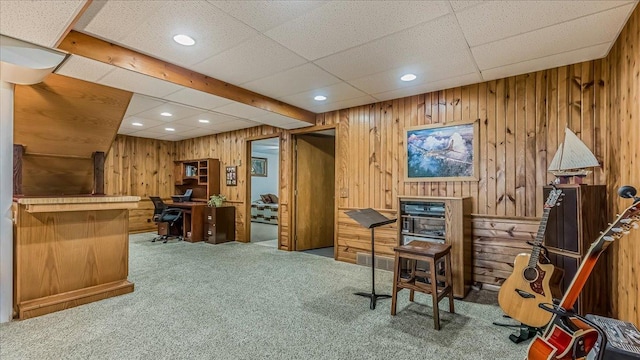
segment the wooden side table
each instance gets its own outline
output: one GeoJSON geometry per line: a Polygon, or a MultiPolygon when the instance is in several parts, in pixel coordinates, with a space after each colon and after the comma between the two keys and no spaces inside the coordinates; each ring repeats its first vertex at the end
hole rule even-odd
{"type": "Polygon", "coordinates": [[[453,280],[451,262],[451,246],[446,244],[439,244],[420,241],[415,241],[405,245],[394,247],[395,253],[394,280],[392,295],[391,315],[396,315],[397,297],[397,293],[403,289],[410,289],[410,301],[414,301],[414,292],[417,291],[432,295],[433,306],[434,328],[440,330],[439,311],[438,302],[446,296],[449,298],[449,312],[454,314],[453,287],[453,280]],[[403,258],[409,260],[410,265],[408,277],[404,278],[401,275],[403,258]],[[428,263],[428,269],[418,269],[416,264],[419,260],[428,263]],[[444,273],[440,274],[438,267],[442,265],[444,273]],[[443,284],[439,288],[438,284],[443,284]]]}

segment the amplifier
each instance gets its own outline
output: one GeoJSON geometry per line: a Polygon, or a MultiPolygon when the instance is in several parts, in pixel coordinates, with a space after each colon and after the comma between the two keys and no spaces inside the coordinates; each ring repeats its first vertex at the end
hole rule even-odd
{"type": "MultiPolygon", "coordinates": [[[[636,360],[640,359],[640,333],[636,327],[630,323],[614,319],[589,314],[585,317],[601,328],[607,337],[607,345],[604,350],[603,359],[620,360],[636,360]]],[[[598,358],[596,356],[600,350],[597,343],[587,358],[589,360],[598,358]]]]}

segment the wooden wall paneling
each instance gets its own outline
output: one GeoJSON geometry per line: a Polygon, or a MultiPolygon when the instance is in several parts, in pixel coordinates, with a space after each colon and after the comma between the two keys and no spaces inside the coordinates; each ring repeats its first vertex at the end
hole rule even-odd
{"type": "Polygon", "coordinates": [[[524,98],[524,104],[520,105],[524,107],[525,125],[525,143],[523,144],[525,148],[524,160],[526,165],[524,171],[524,193],[519,195],[525,197],[526,210],[523,215],[529,217],[533,217],[537,216],[537,186],[536,181],[538,169],[537,156],[542,156],[544,155],[541,151],[539,155],[536,148],[536,127],[537,123],[536,112],[537,108],[536,103],[536,73],[526,74],[525,87],[526,94],[524,98]]]}
{"type": "Polygon", "coordinates": [[[505,187],[503,201],[505,208],[505,214],[513,214],[517,215],[515,203],[515,180],[516,176],[515,172],[516,168],[515,159],[516,152],[515,145],[515,122],[516,110],[515,102],[516,100],[515,77],[509,77],[506,82],[505,93],[505,157],[504,155],[505,162],[503,170],[505,181],[505,187]]]}
{"type": "MultiPolygon", "coordinates": [[[[629,206],[629,200],[617,197],[615,192],[619,186],[628,184],[640,188],[640,109],[640,52],[638,48],[640,41],[640,6],[636,8],[621,32],[605,61],[608,71],[608,86],[602,89],[609,91],[606,95],[609,105],[606,117],[611,120],[608,124],[601,119],[602,126],[609,131],[607,156],[609,165],[606,175],[610,207],[609,214],[616,214],[629,206]]],[[[622,238],[613,244],[613,269],[614,277],[611,282],[612,286],[614,316],[640,326],[640,290],[639,286],[640,260],[640,231],[632,230],[629,235],[622,238]]]]}
{"type": "Polygon", "coordinates": [[[530,253],[532,247],[525,242],[534,240],[539,226],[540,219],[536,218],[514,217],[501,217],[486,215],[472,215],[474,256],[473,261],[473,282],[497,286],[501,285],[504,281],[513,271],[513,262],[518,253],[530,253]]]}
{"type": "Polygon", "coordinates": [[[478,85],[478,112],[477,117],[479,122],[480,142],[479,176],[478,187],[478,191],[477,195],[474,199],[474,213],[487,213],[488,206],[487,201],[488,177],[488,168],[489,164],[488,159],[488,149],[491,145],[488,140],[489,127],[488,126],[489,122],[487,116],[487,91],[488,93],[487,82],[478,85]]]}
{"type": "Polygon", "coordinates": [[[506,181],[505,176],[506,168],[506,155],[505,151],[506,147],[506,95],[507,79],[498,79],[496,86],[496,170],[496,196],[495,200],[496,204],[496,215],[504,216],[506,213],[506,205],[505,201],[506,193],[506,181]]]}
{"type": "MultiPolygon", "coordinates": [[[[594,129],[595,125],[594,116],[594,75],[593,70],[594,66],[594,62],[585,62],[581,64],[581,76],[582,84],[581,88],[582,96],[580,110],[582,111],[582,115],[580,124],[582,141],[591,149],[595,150],[594,141],[594,129]]],[[[595,168],[594,171],[587,176],[586,183],[593,183],[595,178],[595,168]]]]}
{"type": "Polygon", "coordinates": [[[535,216],[541,216],[543,211],[544,198],[541,184],[547,184],[547,161],[550,159],[547,144],[547,132],[549,131],[548,118],[549,103],[547,82],[549,73],[546,71],[538,71],[536,74],[536,81],[535,104],[531,104],[531,108],[535,107],[535,141],[536,151],[535,174],[535,216]]]}
{"type": "Polygon", "coordinates": [[[495,215],[497,206],[496,186],[497,182],[497,172],[499,169],[497,166],[497,154],[498,148],[497,143],[496,132],[497,120],[496,122],[497,100],[497,81],[490,81],[487,85],[487,144],[487,162],[488,166],[487,171],[486,201],[487,207],[486,212],[483,213],[495,215]]]}
{"type": "Polygon", "coordinates": [[[516,77],[515,90],[515,124],[512,130],[515,140],[513,146],[515,153],[513,170],[515,179],[513,184],[514,188],[514,194],[513,192],[514,201],[512,201],[515,211],[515,216],[527,216],[526,180],[527,170],[527,159],[526,154],[528,149],[526,140],[528,133],[526,114],[526,110],[527,80],[530,76],[529,74],[516,77]]]}
{"type": "Polygon", "coordinates": [[[65,195],[91,194],[93,189],[93,160],[90,158],[82,158],[34,155],[25,154],[23,158],[23,168],[22,172],[23,180],[22,185],[23,189],[22,194],[30,196],[65,195]]]}

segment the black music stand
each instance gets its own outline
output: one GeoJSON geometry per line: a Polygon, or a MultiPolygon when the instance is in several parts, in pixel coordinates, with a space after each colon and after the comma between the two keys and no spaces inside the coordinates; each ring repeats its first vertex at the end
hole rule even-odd
{"type": "Polygon", "coordinates": [[[372,289],[371,293],[358,292],[354,294],[357,295],[370,298],[370,309],[374,311],[377,298],[390,298],[392,295],[377,295],[375,292],[375,262],[374,239],[374,228],[396,222],[397,219],[389,219],[373,209],[367,208],[368,209],[353,210],[347,211],[344,213],[364,227],[371,229],[371,241],[372,285],[372,289]]]}

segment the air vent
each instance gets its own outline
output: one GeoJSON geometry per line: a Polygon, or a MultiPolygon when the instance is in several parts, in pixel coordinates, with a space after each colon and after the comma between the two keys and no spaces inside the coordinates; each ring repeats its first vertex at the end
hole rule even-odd
{"type": "MultiPolygon", "coordinates": [[[[375,268],[389,271],[393,271],[394,267],[394,258],[382,256],[375,256],[375,268]]],[[[371,254],[367,253],[356,253],[356,264],[366,266],[371,266],[371,254]]]]}

